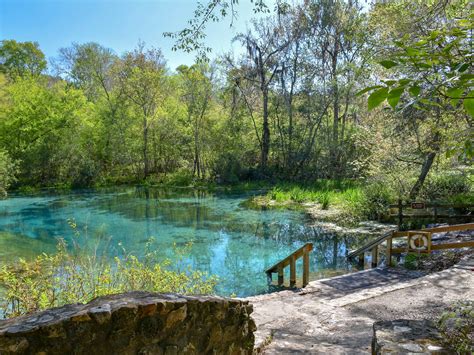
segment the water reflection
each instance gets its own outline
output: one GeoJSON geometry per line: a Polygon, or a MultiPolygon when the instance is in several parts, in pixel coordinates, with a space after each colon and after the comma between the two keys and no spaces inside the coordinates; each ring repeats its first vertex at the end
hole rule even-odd
{"type": "Polygon", "coordinates": [[[126,250],[138,255],[143,255],[145,244],[152,235],[155,239],[154,246],[160,258],[174,258],[173,242],[179,246],[193,241],[192,251],[184,260],[185,264],[220,277],[218,292],[223,295],[235,294],[245,296],[268,291],[264,270],[308,241],[314,243],[314,250],[311,256],[311,279],[320,278],[350,271],[352,267],[346,263],[345,256],[348,250],[361,242],[360,238],[336,236],[320,228],[308,226],[302,213],[294,211],[276,210],[256,211],[241,207],[241,203],[248,197],[250,193],[231,193],[134,187],[79,191],[63,194],[44,193],[38,196],[14,196],[0,203],[0,262],[6,262],[18,257],[31,257],[42,252],[51,252],[58,237],[71,238],[73,234],[66,221],[73,218],[92,242],[100,238],[111,237],[111,246],[121,242],[126,250]]]}

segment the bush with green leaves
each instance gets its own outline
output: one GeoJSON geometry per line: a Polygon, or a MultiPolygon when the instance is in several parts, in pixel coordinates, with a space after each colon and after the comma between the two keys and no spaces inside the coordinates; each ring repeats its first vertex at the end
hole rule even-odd
{"type": "Polygon", "coordinates": [[[0,198],[7,196],[7,190],[10,186],[15,180],[15,175],[17,171],[17,166],[13,160],[10,157],[6,151],[0,149],[0,198]]]}
{"type": "Polygon", "coordinates": [[[164,185],[171,186],[185,187],[193,185],[194,177],[191,171],[184,169],[180,169],[175,172],[167,174],[163,177],[162,177],[161,181],[164,185]]]}
{"type": "MultiPolygon", "coordinates": [[[[157,260],[156,252],[152,251],[152,239],[147,243],[144,258],[140,259],[123,251],[112,258],[106,255],[104,247],[82,241],[80,244],[77,239],[81,236],[77,232],[70,249],[63,239],[58,244],[58,248],[56,254],[42,254],[30,261],[21,259],[15,265],[5,265],[0,268],[0,313],[5,317],[11,317],[72,303],[85,303],[99,296],[137,290],[156,292],[190,294],[213,294],[217,282],[217,278],[181,265],[184,255],[189,252],[191,244],[179,250],[174,246],[177,257],[173,260],[157,260]],[[104,249],[102,255],[97,251],[104,249]]],[[[71,221],[71,227],[76,228],[75,222],[71,221]]]]}
{"type": "Polygon", "coordinates": [[[455,196],[464,195],[468,195],[471,191],[471,182],[465,175],[457,174],[443,174],[441,175],[435,175],[426,181],[421,192],[420,197],[425,200],[431,201],[450,200],[455,196]]]}
{"type": "Polygon", "coordinates": [[[362,198],[359,199],[357,203],[355,203],[353,207],[357,210],[357,213],[365,218],[374,219],[380,220],[383,215],[387,212],[389,206],[393,199],[393,193],[387,185],[382,182],[376,182],[369,184],[363,188],[362,198]]]}
{"type": "Polygon", "coordinates": [[[444,312],[439,320],[438,325],[440,331],[446,344],[458,354],[472,354],[474,351],[474,301],[470,300],[459,302],[444,312]]]}

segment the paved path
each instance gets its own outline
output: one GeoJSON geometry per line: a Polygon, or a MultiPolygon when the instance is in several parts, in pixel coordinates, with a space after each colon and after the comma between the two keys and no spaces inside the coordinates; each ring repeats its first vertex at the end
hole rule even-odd
{"type": "Polygon", "coordinates": [[[370,352],[372,333],[372,325],[375,321],[402,318],[418,319],[425,318],[432,319],[438,317],[447,305],[462,299],[474,299],[474,257],[471,256],[452,268],[428,275],[398,270],[382,269],[378,268],[328,279],[311,282],[308,286],[298,292],[286,291],[247,298],[254,304],[254,318],[257,324],[256,345],[267,354],[306,353],[337,353],[357,354],[370,352]]]}

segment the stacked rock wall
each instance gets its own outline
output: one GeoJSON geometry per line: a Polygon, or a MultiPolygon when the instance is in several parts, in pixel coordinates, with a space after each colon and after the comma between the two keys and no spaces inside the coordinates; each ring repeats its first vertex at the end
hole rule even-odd
{"type": "Polygon", "coordinates": [[[255,324],[250,316],[253,307],[246,301],[207,296],[183,296],[142,292],[133,292],[124,294],[100,297],[85,305],[69,305],[36,313],[31,315],[0,321],[0,354],[162,354],[249,354],[253,352],[255,324]]]}

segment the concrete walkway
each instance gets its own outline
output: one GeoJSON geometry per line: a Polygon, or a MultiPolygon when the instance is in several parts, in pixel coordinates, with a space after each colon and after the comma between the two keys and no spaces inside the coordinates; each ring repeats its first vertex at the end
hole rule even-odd
{"type": "Polygon", "coordinates": [[[306,353],[367,354],[370,350],[372,335],[372,325],[375,321],[401,318],[418,319],[426,318],[431,319],[438,317],[447,306],[458,300],[474,299],[474,257],[470,256],[452,268],[428,275],[400,270],[378,268],[347,275],[312,282],[305,288],[298,291],[285,291],[247,298],[254,306],[253,316],[257,325],[256,346],[266,354],[306,353]]]}

